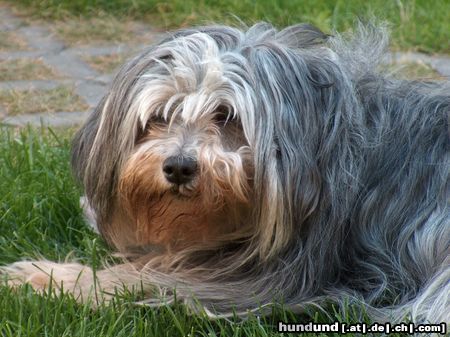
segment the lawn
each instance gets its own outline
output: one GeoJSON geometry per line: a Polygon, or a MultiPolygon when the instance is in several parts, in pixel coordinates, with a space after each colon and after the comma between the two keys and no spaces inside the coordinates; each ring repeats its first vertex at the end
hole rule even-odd
{"type": "Polygon", "coordinates": [[[279,27],[301,22],[309,22],[329,33],[333,30],[343,31],[352,27],[356,19],[369,20],[374,17],[388,21],[392,26],[393,47],[400,49],[412,49],[431,53],[435,52],[450,53],[450,1],[446,0],[347,0],[229,0],[225,1],[203,0],[173,0],[169,1],[155,0],[113,0],[10,0],[16,4],[21,3],[23,7],[30,8],[29,12],[38,17],[50,19],[59,19],[76,16],[97,17],[106,14],[121,18],[136,18],[157,27],[165,29],[215,22],[237,24],[241,21],[248,24],[263,20],[271,22],[279,27]]]}

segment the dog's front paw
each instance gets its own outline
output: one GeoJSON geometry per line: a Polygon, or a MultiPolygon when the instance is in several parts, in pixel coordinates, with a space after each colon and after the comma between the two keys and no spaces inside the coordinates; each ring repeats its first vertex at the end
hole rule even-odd
{"type": "Polygon", "coordinates": [[[93,282],[93,274],[90,268],[77,263],[65,263],[61,264],[48,261],[20,261],[7,266],[0,267],[0,273],[6,276],[8,285],[12,287],[16,287],[22,284],[28,283],[37,291],[42,292],[51,288],[56,289],[61,289],[67,292],[71,292],[76,296],[81,295],[92,288],[93,282]]]}
{"type": "Polygon", "coordinates": [[[23,261],[0,267],[0,279],[5,278],[9,286],[14,288],[26,283],[31,285],[38,292],[43,293],[47,291],[54,290],[72,294],[77,301],[82,302],[86,302],[90,299],[89,303],[95,307],[99,302],[108,302],[113,298],[116,293],[126,289],[132,289],[138,287],[142,290],[144,286],[141,281],[140,274],[131,264],[125,264],[105,269],[97,270],[95,274],[91,268],[77,263],[57,263],[44,260],[38,261],[23,261]]]}

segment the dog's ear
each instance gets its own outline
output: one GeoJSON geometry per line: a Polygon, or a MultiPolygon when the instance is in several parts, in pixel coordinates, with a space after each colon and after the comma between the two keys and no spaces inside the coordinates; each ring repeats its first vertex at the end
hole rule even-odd
{"type": "Polygon", "coordinates": [[[94,142],[99,126],[102,111],[105,104],[106,96],[101,99],[101,100],[93,112],[89,116],[85,123],[80,130],[77,131],[72,142],[71,155],[71,163],[73,172],[75,176],[80,183],[83,183],[86,171],[87,164],[92,146],[94,142]]]}
{"type": "Polygon", "coordinates": [[[103,98],[85,123],[75,136],[72,146],[72,166],[74,174],[83,186],[87,197],[96,214],[99,226],[106,221],[111,215],[114,203],[119,170],[123,162],[135,145],[139,132],[137,117],[129,114],[137,81],[142,75],[156,61],[152,54],[152,50],[148,50],[125,64],[116,76],[107,95],[103,98]]]}
{"type": "Polygon", "coordinates": [[[261,117],[255,119],[258,124],[256,128],[259,132],[256,151],[263,162],[254,166],[261,171],[256,173],[256,188],[263,186],[265,190],[257,191],[255,195],[266,195],[261,202],[261,223],[266,224],[266,228],[260,231],[266,241],[260,245],[275,254],[274,247],[281,247],[306,230],[323,214],[334,216],[333,222],[338,222],[348,204],[347,200],[338,199],[343,195],[351,197],[352,193],[338,193],[339,189],[348,189],[355,185],[356,172],[353,148],[347,145],[358,142],[358,104],[355,100],[351,81],[345,76],[345,72],[333,58],[332,52],[323,47],[304,49],[292,48],[269,41],[254,48],[250,57],[259,88],[255,91],[260,93],[258,111],[261,117]]]}

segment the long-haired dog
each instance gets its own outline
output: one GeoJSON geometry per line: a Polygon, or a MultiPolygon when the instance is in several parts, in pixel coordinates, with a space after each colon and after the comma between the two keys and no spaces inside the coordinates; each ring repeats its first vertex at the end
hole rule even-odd
{"type": "Polygon", "coordinates": [[[116,76],[108,93],[76,136],[73,145],[73,168],[84,189],[100,232],[111,245],[129,258],[129,262],[92,273],[91,268],[75,263],[59,264],[47,261],[19,262],[2,269],[11,276],[11,284],[30,282],[37,290],[47,287],[51,278],[83,300],[95,289],[105,295],[116,287],[139,285],[149,293],[156,287],[169,296],[172,290],[189,305],[200,305],[216,314],[247,311],[269,303],[281,302],[295,310],[309,304],[361,302],[371,318],[395,321],[410,319],[416,322],[450,322],[450,183],[449,135],[450,87],[447,81],[433,82],[400,80],[382,72],[379,67],[387,41],[385,29],[360,26],[353,37],[329,36],[308,25],[296,25],[279,31],[262,22],[244,31],[224,26],[214,26],[178,31],[127,63],[116,76]]]}

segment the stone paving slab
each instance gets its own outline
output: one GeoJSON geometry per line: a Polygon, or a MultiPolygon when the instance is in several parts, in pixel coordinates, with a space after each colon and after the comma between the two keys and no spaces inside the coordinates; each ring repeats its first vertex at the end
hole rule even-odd
{"type": "Polygon", "coordinates": [[[387,58],[392,62],[422,62],[427,64],[442,76],[450,78],[450,58],[448,57],[440,56],[436,55],[432,56],[421,53],[411,52],[394,52],[388,54],[387,58]]]}
{"type": "Polygon", "coordinates": [[[46,54],[45,52],[41,51],[12,51],[8,52],[0,52],[0,60],[8,60],[27,59],[36,59],[40,58],[46,54]]]}
{"type": "Polygon", "coordinates": [[[22,25],[21,20],[11,15],[11,14],[7,9],[6,11],[4,7],[0,6],[0,31],[11,31],[15,30],[22,25]]]}
{"type": "MultiPolygon", "coordinates": [[[[100,99],[105,93],[114,75],[100,73],[91,67],[83,58],[117,54],[131,55],[147,47],[146,45],[139,46],[122,43],[98,46],[91,46],[69,47],[59,40],[49,28],[39,24],[26,25],[20,18],[16,16],[5,6],[0,6],[0,31],[16,33],[27,42],[28,50],[24,51],[13,50],[6,52],[0,52],[0,60],[33,59],[41,59],[45,65],[58,72],[64,79],[54,80],[6,81],[0,83],[0,90],[26,90],[31,89],[50,90],[62,85],[73,85],[76,93],[90,106],[89,111],[44,113],[39,112],[15,116],[7,116],[5,109],[0,106],[0,119],[4,124],[20,126],[28,124],[37,125],[66,126],[76,125],[82,123],[88,114],[97,104],[100,99]]],[[[411,52],[397,52],[386,55],[386,62],[422,62],[427,64],[442,76],[450,79],[450,57],[441,55],[433,56],[411,52]]],[[[154,41],[161,38],[166,34],[157,32],[146,25],[140,23],[139,28],[140,33],[151,33],[154,41]]]]}
{"type": "Polygon", "coordinates": [[[105,85],[91,81],[80,81],[75,84],[75,92],[81,97],[83,97],[87,104],[91,107],[95,107],[98,103],[100,98],[103,97],[106,92],[106,88],[105,85]]]}
{"type": "Polygon", "coordinates": [[[47,28],[40,26],[35,25],[31,26],[25,26],[18,29],[17,32],[26,39],[27,42],[30,47],[35,50],[41,50],[47,53],[56,53],[64,49],[65,49],[65,45],[61,42],[57,40],[51,35],[53,35],[47,28]]]}
{"type": "Polygon", "coordinates": [[[76,83],[72,80],[68,79],[66,80],[28,80],[6,81],[0,82],[0,90],[15,90],[20,91],[36,89],[37,90],[51,90],[57,87],[61,86],[72,85],[76,83]]]}
{"type": "Polygon", "coordinates": [[[118,54],[127,53],[135,51],[138,51],[142,48],[137,48],[135,47],[130,50],[130,46],[122,43],[117,45],[105,46],[84,46],[77,48],[69,49],[67,50],[81,56],[86,55],[94,57],[97,56],[101,56],[113,54],[118,54]]]}
{"type": "Polygon", "coordinates": [[[63,51],[59,53],[51,54],[47,55],[42,58],[43,62],[48,66],[55,69],[59,74],[60,72],[63,76],[67,76],[76,79],[92,79],[99,76],[98,72],[93,69],[85,62],[71,51],[63,51]]]}
{"type": "Polygon", "coordinates": [[[103,74],[99,76],[95,79],[96,82],[101,83],[105,85],[109,85],[112,81],[114,77],[114,74],[103,74]]]}
{"type": "Polygon", "coordinates": [[[6,125],[13,126],[18,126],[22,127],[27,125],[40,126],[64,127],[68,127],[82,124],[85,120],[91,111],[90,109],[89,111],[69,112],[40,113],[32,114],[27,114],[12,116],[8,116],[3,119],[2,123],[6,125]]]}

